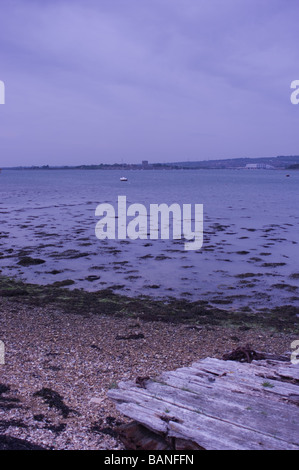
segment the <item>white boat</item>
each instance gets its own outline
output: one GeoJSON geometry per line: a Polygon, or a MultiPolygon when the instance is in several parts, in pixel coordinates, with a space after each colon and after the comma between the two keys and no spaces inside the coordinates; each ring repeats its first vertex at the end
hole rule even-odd
{"type": "Polygon", "coordinates": [[[127,178],[126,177],[122,177],[121,176],[120,181],[127,181],[127,178]]]}

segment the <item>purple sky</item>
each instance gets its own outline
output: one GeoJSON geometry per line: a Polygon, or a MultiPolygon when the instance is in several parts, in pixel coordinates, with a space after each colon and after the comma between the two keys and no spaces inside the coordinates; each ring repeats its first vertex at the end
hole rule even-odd
{"type": "Polygon", "coordinates": [[[48,165],[135,162],[147,159],[151,162],[160,162],[299,154],[299,107],[290,103],[290,83],[299,77],[299,0],[42,0],[1,0],[0,5],[0,78],[6,85],[6,104],[0,106],[0,166],[25,165],[48,165]]]}

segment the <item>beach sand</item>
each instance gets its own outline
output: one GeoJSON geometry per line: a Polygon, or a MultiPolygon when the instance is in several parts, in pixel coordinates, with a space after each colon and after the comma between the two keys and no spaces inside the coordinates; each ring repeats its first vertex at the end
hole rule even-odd
{"type": "Polygon", "coordinates": [[[21,439],[47,449],[62,450],[124,449],[116,433],[117,425],[127,422],[125,417],[120,415],[106,395],[109,388],[116,387],[118,382],[143,376],[154,377],[163,371],[172,370],[209,356],[218,358],[241,345],[250,344],[254,350],[280,354],[290,350],[290,343],[297,338],[294,334],[252,327],[204,325],[155,321],[146,321],[135,315],[130,318],[104,315],[68,313],[51,304],[41,307],[10,299],[0,297],[0,340],[5,344],[5,365],[0,365],[0,433],[2,441],[10,437],[21,439]]]}

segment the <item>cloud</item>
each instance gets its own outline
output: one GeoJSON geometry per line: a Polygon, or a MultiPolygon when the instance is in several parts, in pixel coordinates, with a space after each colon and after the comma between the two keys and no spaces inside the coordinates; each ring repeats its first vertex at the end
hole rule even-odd
{"type": "Polygon", "coordinates": [[[153,161],[163,161],[295,153],[298,141],[293,132],[297,125],[297,118],[289,100],[289,85],[297,76],[296,48],[293,39],[296,35],[298,7],[295,1],[269,0],[198,0],[126,0],[92,0],[26,1],[14,0],[3,6],[0,22],[0,73],[7,90],[7,104],[0,109],[0,150],[7,162],[36,164],[91,163],[102,161],[140,161],[143,157],[153,161]]]}

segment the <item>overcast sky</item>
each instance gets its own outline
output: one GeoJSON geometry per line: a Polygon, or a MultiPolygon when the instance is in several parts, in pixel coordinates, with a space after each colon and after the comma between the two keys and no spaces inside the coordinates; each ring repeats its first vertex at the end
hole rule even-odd
{"type": "Polygon", "coordinates": [[[6,86],[6,104],[0,106],[0,166],[25,165],[48,165],[135,162],[147,159],[151,162],[161,162],[299,154],[299,106],[292,105],[290,99],[292,81],[299,78],[299,0],[9,0],[0,0],[0,78],[6,86]]]}

